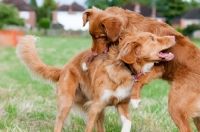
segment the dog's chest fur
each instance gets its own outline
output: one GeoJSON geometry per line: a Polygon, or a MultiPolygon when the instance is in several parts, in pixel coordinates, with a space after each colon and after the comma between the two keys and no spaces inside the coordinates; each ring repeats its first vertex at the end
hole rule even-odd
{"type": "Polygon", "coordinates": [[[91,80],[91,88],[93,96],[93,99],[97,97],[99,97],[99,100],[107,105],[115,105],[120,102],[125,101],[130,99],[130,95],[131,93],[132,87],[134,80],[130,73],[129,69],[126,68],[123,63],[119,62],[105,61],[105,60],[96,64],[99,64],[94,68],[89,69],[90,73],[91,80]]]}
{"type": "Polygon", "coordinates": [[[114,85],[113,89],[107,89],[103,90],[103,93],[101,97],[101,101],[104,102],[110,103],[115,105],[116,104],[124,100],[125,99],[129,98],[131,93],[132,87],[134,81],[132,76],[131,75],[130,71],[122,64],[116,63],[111,65],[105,66],[105,68],[107,72],[108,77],[112,83],[114,83],[115,87],[114,85]]]}
{"type": "Polygon", "coordinates": [[[102,103],[103,102],[104,102],[108,104],[109,105],[116,105],[121,102],[128,101],[131,94],[132,84],[131,82],[129,86],[118,86],[115,90],[111,90],[105,89],[102,91],[102,95],[100,99],[102,103]]]}

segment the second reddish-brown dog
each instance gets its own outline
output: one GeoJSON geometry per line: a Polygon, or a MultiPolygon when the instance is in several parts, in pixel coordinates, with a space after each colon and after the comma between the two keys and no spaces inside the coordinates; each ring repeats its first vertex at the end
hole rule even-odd
{"type": "Polygon", "coordinates": [[[167,24],[159,22],[150,18],[146,18],[138,14],[128,10],[124,10],[120,8],[116,7],[111,7],[103,11],[94,7],[91,9],[87,9],[83,14],[83,26],[89,21],[89,32],[92,37],[92,45],[91,49],[94,56],[108,51],[108,47],[112,42],[116,42],[123,31],[140,32],[150,32],[159,36],[173,35],[176,39],[176,45],[168,50],[173,53],[175,57],[172,61],[166,62],[162,62],[158,64],[152,68],[151,72],[140,78],[139,82],[135,83],[133,89],[132,98],[132,102],[134,108],[138,107],[140,100],[140,91],[142,86],[152,80],[159,77],[167,81],[171,84],[171,89],[169,94],[169,98],[168,105],[169,112],[174,122],[177,126],[181,132],[193,132],[190,126],[189,119],[192,118],[198,131],[200,131],[200,104],[199,106],[200,98],[200,89],[199,85],[200,81],[200,52],[198,48],[187,38],[167,24]]]}

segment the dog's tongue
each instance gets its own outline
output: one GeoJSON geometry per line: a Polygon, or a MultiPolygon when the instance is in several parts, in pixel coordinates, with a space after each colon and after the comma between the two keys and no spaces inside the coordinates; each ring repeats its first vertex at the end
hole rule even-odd
{"type": "Polygon", "coordinates": [[[105,54],[108,52],[109,48],[107,45],[103,52],[105,54]]]}
{"type": "Polygon", "coordinates": [[[174,54],[170,53],[172,52],[168,53],[159,52],[158,55],[158,56],[164,60],[168,61],[173,59],[174,58],[174,54]]]}

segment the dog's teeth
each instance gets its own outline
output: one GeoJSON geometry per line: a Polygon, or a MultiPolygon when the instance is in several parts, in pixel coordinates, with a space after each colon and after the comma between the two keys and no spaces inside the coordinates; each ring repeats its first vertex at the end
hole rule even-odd
{"type": "Polygon", "coordinates": [[[170,51],[169,54],[172,54],[170,51]]]}

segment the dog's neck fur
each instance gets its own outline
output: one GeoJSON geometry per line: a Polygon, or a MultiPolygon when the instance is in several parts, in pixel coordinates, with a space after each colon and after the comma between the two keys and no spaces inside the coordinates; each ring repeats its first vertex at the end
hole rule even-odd
{"type": "Polygon", "coordinates": [[[115,63],[119,65],[123,65],[129,69],[132,75],[137,75],[141,73],[145,73],[144,74],[149,71],[152,66],[152,64],[151,63],[147,64],[142,64],[142,60],[140,61],[137,60],[134,64],[127,64],[123,61],[119,59],[118,60],[118,55],[120,51],[119,52],[118,45],[117,43],[113,43],[109,48],[108,57],[109,60],[112,60],[113,63],[115,63]]]}

